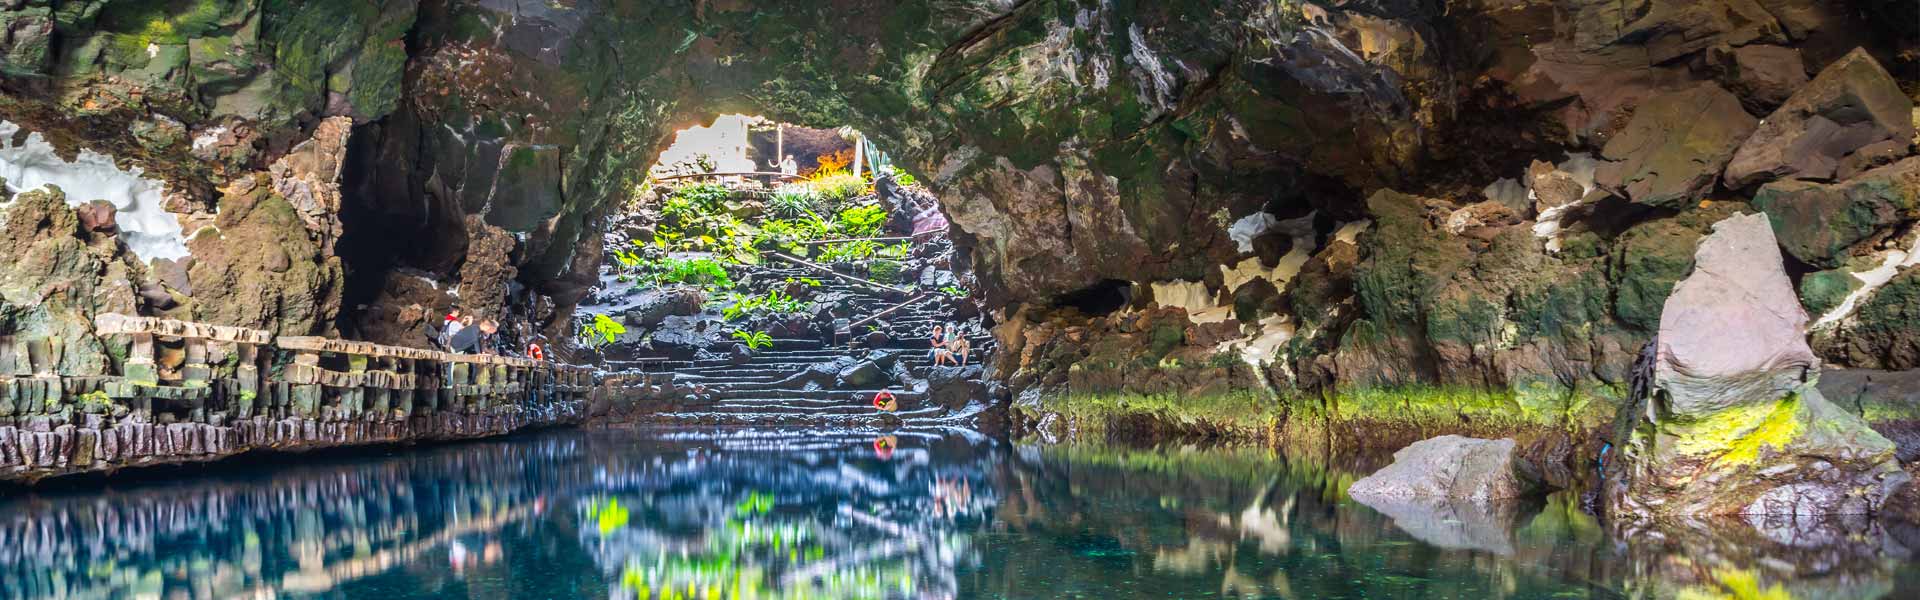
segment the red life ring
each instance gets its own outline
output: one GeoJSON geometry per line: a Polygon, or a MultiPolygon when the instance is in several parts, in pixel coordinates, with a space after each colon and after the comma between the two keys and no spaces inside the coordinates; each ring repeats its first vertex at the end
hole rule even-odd
{"type": "Polygon", "coordinates": [[[876,439],[873,443],[873,447],[877,457],[883,460],[890,459],[897,447],[897,437],[889,435],[876,439]]]}
{"type": "Polygon", "coordinates": [[[898,407],[897,402],[893,394],[889,391],[885,390],[881,390],[875,394],[873,401],[873,405],[877,410],[888,411],[894,411],[898,407]]]}
{"type": "Polygon", "coordinates": [[[532,360],[544,360],[544,355],[543,348],[537,343],[529,344],[528,355],[532,360]]]}

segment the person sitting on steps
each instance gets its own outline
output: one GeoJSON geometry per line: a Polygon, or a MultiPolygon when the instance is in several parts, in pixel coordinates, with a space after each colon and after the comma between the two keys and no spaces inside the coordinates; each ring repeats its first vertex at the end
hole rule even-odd
{"type": "Polygon", "coordinates": [[[937,361],[937,354],[939,349],[945,345],[944,328],[937,324],[933,326],[930,340],[929,355],[929,359],[933,359],[937,361]]]}

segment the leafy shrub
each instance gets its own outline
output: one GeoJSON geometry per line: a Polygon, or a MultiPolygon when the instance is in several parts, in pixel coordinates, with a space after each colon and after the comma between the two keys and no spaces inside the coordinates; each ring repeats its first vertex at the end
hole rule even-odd
{"type": "Polygon", "coordinates": [[[868,185],[864,178],[842,171],[822,172],[809,179],[807,185],[820,200],[835,203],[839,203],[861,196],[866,192],[868,185]]]}
{"type": "Polygon", "coordinates": [[[816,258],[823,262],[857,261],[873,257],[881,247],[879,243],[868,240],[859,240],[857,241],[825,244],[816,258]]]}
{"type": "Polygon", "coordinates": [[[877,281],[885,283],[893,283],[898,281],[901,275],[902,263],[892,260],[881,259],[872,261],[868,266],[870,275],[877,281]]]}
{"type": "Polygon", "coordinates": [[[969,293],[965,290],[956,286],[949,285],[941,287],[940,291],[955,298],[966,298],[969,293]]]}
{"type": "Polygon", "coordinates": [[[768,212],[776,218],[797,219],[814,214],[818,199],[814,191],[804,186],[783,186],[776,190],[769,203],[768,212]]]}
{"type": "Polygon", "coordinates": [[[790,297],[784,291],[774,290],[763,296],[736,296],[734,302],[722,311],[722,319],[730,321],[742,316],[767,313],[786,314],[805,312],[812,303],[790,297]]]}
{"type": "Polygon", "coordinates": [[[708,258],[686,259],[668,258],[657,263],[652,279],[658,284],[686,284],[724,288],[732,287],[733,283],[724,266],[717,261],[708,258]]]}
{"type": "Polygon", "coordinates": [[[913,186],[917,184],[917,180],[914,176],[902,169],[891,166],[886,167],[895,183],[900,186],[905,187],[913,186]]]}
{"type": "Polygon", "coordinates": [[[623,324],[610,318],[603,314],[595,314],[591,322],[583,325],[577,336],[582,343],[591,347],[596,347],[614,342],[618,335],[624,334],[626,330],[623,324]]]}
{"type": "Polygon", "coordinates": [[[836,222],[840,233],[847,237],[872,237],[879,233],[881,226],[885,221],[887,217],[885,210],[877,205],[865,205],[847,208],[839,212],[836,218],[836,222]]]}
{"type": "Polygon", "coordinates": [[[614,253],[616,259],[620,265],[622,272],[631,272],[637,269],[643,264],[644,260],[640,254],[636,251],[626,251],[616,250],[614,253]]]}

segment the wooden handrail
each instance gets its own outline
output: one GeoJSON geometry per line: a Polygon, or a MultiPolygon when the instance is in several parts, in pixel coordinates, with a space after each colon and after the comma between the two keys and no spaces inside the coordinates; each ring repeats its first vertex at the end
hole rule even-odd
{"type": "Polygon", "coordinates": [[[914,236],[893,236],[889,237],[849,238],[799,241],[794,243],[802,245],[811,245],[835,243],[843,243],[861,241],[910,241],[914,239],[914,236]]]}
{"type": "Polygon", "coordinates": [[[839,278],[873,287],[901,293],[908,293],[908,290],[891,286],[841,273],[824,266],[777,252],[768,252],[774,256],[806,267],[824,272],[839,278]]]}
{"type": "Polygon", "coordinates": [[[797,175],[774,172],[765,172],[749,171],[747,172],[723,172],[676,175],[654,178],[655,181],[667,181],[692,178],[734,176],[770,176],[793,180],[801,180],[805,178],[797,175]]]}
{"type": "Polygon", "coordinates": [[[932,294],[921,294],[921,295],[869,316],[850,324],[848,328],[858,327],[886,315],[894,312],[900,309],[924,300],[932,296],[932,294]]]}

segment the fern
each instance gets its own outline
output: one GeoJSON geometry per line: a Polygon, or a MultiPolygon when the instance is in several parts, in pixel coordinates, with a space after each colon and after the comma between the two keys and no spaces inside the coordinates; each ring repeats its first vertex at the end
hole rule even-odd
{"type": "Polygon", "coordinates": [[[771,346],[772,340],[771,335],[764,331],[759,331],[749,332],[742,330],[733,332],[732,337],[741,340],[750,350],[757,351],[765,347],[771,346]]]}

